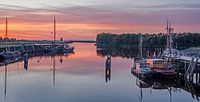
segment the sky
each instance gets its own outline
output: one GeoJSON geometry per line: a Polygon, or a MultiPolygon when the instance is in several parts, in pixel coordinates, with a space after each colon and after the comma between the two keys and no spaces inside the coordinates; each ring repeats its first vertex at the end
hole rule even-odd
{"type": "Polygon", "coordinates": [[[8,37],[14,37],[18,39],[50,40],[53,39],[53,35],[51,33],[53,30],[53,17],[56,16],[57,26],[57,39],[63,38],[67,40],[72,39],[95,39],[96,35],[101,32],[122,33],[165,33],[166,19],[170,20],[174,28],[175,32],[200,32],[200,0],[0,0],[0,37],[5,37],[5,18],[8,17],[8,37]]]}

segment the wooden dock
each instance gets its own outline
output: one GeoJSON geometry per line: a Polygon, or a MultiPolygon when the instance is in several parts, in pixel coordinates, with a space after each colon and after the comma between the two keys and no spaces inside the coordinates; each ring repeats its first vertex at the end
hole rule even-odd
{"type": "Polygon", "coordinates": [[[182,70],[183,74],[184,77],[190,79],[188,80],[192,81],[194,77],[194,74],[200,74],[200,57],[199,59],[198,55],[193,55],[193,56],[189,54],[179,50],[175,49],[166,49],[163,53],[162,57],[165,59],[172,61],[173,64],[173,62],[176,63],[177,67],[176,65],[178,71],[182,70]]]}
{"type": "Polygon", "coordinates": [[[29,45],[22,45],[14,46],[2,47],[0,48],[0,52],[5,51],[7,48],[7,50],[12,52],[13,51],[18,51],[22,53],[26,53],[39,52],[45,52],[46,51],[46,47],[51,46],[50,44],[33,44],[29,45]]]}

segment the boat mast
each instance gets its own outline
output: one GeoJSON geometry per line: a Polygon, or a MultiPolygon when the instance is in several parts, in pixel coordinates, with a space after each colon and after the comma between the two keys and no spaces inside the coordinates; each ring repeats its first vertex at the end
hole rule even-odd
{"type": "Polygon", "coordinates": [[[54,33],[53,38],[53,44],[55,44],[56,38],[56,17],[54,15],[54,30],[53,35],[54,33]]]}
{"type": "Polygon", "coordinates": [[[171,50],[173,47],[173,30],[174,30],[171,26],[171,21],[169,24],[169,46],[171,50]]]}
{"type": "Polygon", "coordinates": [[[6,47],[6,53],[8,51],[7,46],[8,34],[8,20],[6,16],[6,24],[5,35],[5,39],[6,43],[5,41],[6,47]]]}
{"type": "Polygon", "coordinates": [[[6,40],[7,42],[8,32],[8,21],[6,16],[6,25],[5,34],[6,40]]]}
{"type": "Polygon", "coordinates": [[[172,35],[173,31],[173,28],[171,26],[171,22],[169,22],[168,18],[167,20],[167,28],[166,26],[167,34],[167,44],[166,48],[171,49],[173,46],[173,39],[172,37],[173,33],[172,35]]]}
{"type": "Polygon", "coordinates": [[[167,41],[166,48],[169,48],[170,44],[169,43],[169,22],[167,18],[167,28],[166,26],[167,34],[167,41]]]}
{"type": "Polygon", "coordinates": [[[140,41],[140,58],[144,57],[143,56],[143,50],[142,52],[143,44],[143,36],[141,34],[140,41]]]}

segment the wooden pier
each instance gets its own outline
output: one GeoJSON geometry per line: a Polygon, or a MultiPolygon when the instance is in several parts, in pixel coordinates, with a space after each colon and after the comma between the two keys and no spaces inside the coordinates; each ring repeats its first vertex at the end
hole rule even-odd
{"type": "Polygon", "coordinates": [[[45,52],[47,47],[52,45],[48,44],[32,44],[30,45],[22,45],[14,46],[2,47],[0,48],[0,52],[5,51],[7,48],[7,50],[12,52],[13,51],[18,51],[22,53],[26,53],[39,52],[45,52]]]}
{"type": "Polygon", "coordinates": [[[199,78],[200,72],[200,59],[197,55],[193,56],[192,56],[189,54],[179,50],[175,49],[166,49],[163,53],[162,57],[165,59],[169,60],[174,64],[176,65],[176,69],[181,72],[182,72],[182,75],[186,78],[190,80],[188,81],[193,81],[194,77],[194,75],[198,75],[199,78]]]}

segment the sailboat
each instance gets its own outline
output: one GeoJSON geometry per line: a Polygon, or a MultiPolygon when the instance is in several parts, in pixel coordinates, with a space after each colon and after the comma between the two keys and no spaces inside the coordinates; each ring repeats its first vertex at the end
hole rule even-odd
{"type": "Polygon", "coordinates": [[[5,37],[6,43],[6,47],[4,51],[0,53],[0,61],[7,60],[11,60],[9,59],[16,60],[20,57],[21,57],[22,53],[18,51],[9,51],[8,48],[7,44],[8,36],[8,20],[6,16],[6,28],[5,33],[6,39],[5,37]]]}
{"type": "Polygon", "coordinates": [[[134,59],[134,65],[131,69],[131,72],[141,77],[150,77],[152,73],[152,71],[149,65],[149,63],[147,63],[147,60],[143,58],[142,53],[143,38],[141,34],[140,43],[140,58],[136,59],[134,59]]]}
{"type": "Polygon", "coordinates": [[[56,44],[56,18],[54,15],[54,33],[53,31],[54,36],[53,41],[51,47],[47,48],[47,51],[54,53],[69,53],[73,52],[74,48],[75,47],[68,45],[70,44],[56,44]]]}

